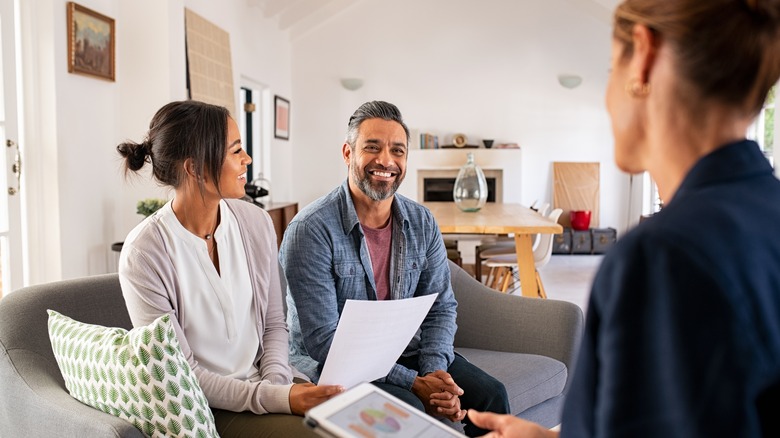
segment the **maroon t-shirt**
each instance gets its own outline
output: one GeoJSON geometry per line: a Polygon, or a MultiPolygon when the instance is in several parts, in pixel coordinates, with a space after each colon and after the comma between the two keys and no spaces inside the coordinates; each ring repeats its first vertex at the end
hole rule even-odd
{"type": "Polygon", "coordinates": [[[392,246],[392,217],[386,226],[379,229],[372,228],[362,225],[366,240],[370,256],[376,287],[377,300],[385,300],[389,299],[390,295],[389,287],[390,261],[392,246]]]}

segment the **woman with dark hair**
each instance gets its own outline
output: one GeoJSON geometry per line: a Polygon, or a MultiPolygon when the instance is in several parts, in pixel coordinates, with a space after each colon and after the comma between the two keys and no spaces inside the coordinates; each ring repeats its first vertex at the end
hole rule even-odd
{"type": "MultiPolygon", "coordinates": [[[[609,436],[646,437],[780,437],[780,257],[780,184],[757,144],[744,136],[780,74],[780,0],[626,0],[616,9],[610,78],[606,98],[614,136],[617,167],[629,173],[649,172],[666,207],[625,235],[604,259],[594,282],[587,310],[586,330],[563,413],[561,435],[574,437],[609,436]]],[[[534,424],[510,417],[469,412],[475,424],[494,431],[489,436],[523,437],[556,435],[534,424]]]]}
{"type": "Polygon", "coordinates": [[[179,342],[208,400],[221,436],[271,436],[276,433],[300,435],[312,434],[303,426],[301,417],[283,414],[300,414],[343,390],[339,387],[293,382],[293,373],[288,360],[288,332],[283,311],[275,232],[269,214],[256,206],[242,200],[250,158],[242,147],[238,127],[225,108],[195,101],[180,101],[164,105],[152,119],[146,139],[142,143],[126,142],[116,147],[125,160],[126,171],[138,172],[146,163],[151,163],[154,179],[174,190],[174,198],[130,232],[124,243],[119,264],[119,277],[130,316],[135,326],[147,325],[163,314],[171,314],[179,342]]]}

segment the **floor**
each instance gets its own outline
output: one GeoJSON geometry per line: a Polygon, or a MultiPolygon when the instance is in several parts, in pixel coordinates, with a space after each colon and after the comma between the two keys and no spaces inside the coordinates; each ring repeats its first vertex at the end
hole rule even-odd
{"type": "MultiPolygon", "coordinates": [[[[540,268],[539,271],[548,299],[554,299],[572,302],[578,305],[585,312],[587,305],[591,284],[603,257],[602,255],[553,255],[548,264],[540,268]]],[[[473,272],[473,266],[463,266],[468,272],[473,272]]],[[[514,294],[521,294],[517,290],[514,294]]]]}
{"type": "Polygon", "coordinates": [[[572,302],[580,306],[584,313],[586,309],[592,281],[604,256],[602,255],[553,255],[549,263],[538,269],[546,292],[549,299],[555,299],[572,302]]]}

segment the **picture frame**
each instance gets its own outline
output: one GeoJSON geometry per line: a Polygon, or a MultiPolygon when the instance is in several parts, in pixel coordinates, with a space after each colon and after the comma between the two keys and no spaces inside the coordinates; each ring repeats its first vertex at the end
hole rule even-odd
{"type": "Polygon", "coordinates": [[[289,140],[290,106],[290,101],[275,94],[274,105],[274,136],[278,139],[289,140]]]}
{"type": "Polygon", "coordinates": [[[67,3],[68,55],[68,72],[87,75],[115,82],[115,20],[97,12],[73,2],[67,3]]]}

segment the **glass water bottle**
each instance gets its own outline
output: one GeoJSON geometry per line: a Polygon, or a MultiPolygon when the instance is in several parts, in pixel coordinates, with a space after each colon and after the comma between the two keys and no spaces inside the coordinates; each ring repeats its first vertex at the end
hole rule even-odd
{"type": "Polygon", "coordinates": [[[475,212],[480,210],[486,203],[488,193],[488,189],[486,179],[482,170],[474,161],[473,153],[469,152],[467,155],[467,162],[460,170],[455,182],[453,190],[453,197],[456,204],[462,211],[469,212],[475,212]]]}

